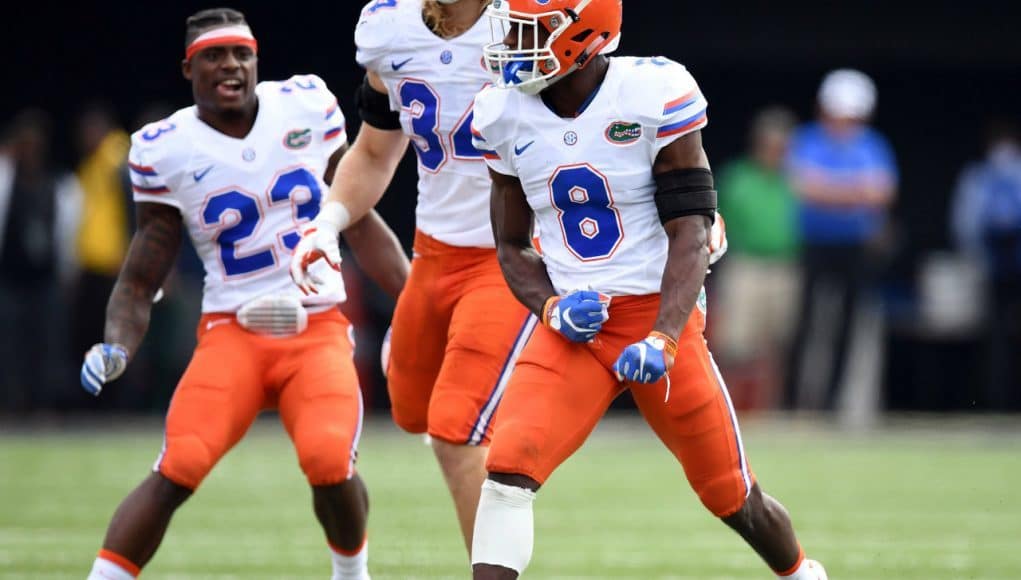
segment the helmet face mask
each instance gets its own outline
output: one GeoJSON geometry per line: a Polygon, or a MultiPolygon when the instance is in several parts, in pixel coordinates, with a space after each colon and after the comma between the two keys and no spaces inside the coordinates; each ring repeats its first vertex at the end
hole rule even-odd
{"type": "Polygon", "coordinates": [[[504,88],[514,88],[531,95],[537,94],[563,77],[585,66],[592,56],[615,47],[620,32],[621,10],[620,0],[494,0],[486,12],[491,24],[492,43],[484,47],[483,52],[486,65],[497,86],[504,88]]]}
{"type": "Polygon", "coordinates": [[[487,11],[490,21],[493,42],[483,48],[483,52],[487,67],[498,86],[516,88],[527,94],[536,94],[542,91],[561,70],[561,64],[549,45],[571,24],[559,11],[547,12],[533,15],[510,12],[510,3],[505,0],[494,2],[487,11]],[[558,26],[551,33],[543,26],[542,21],[558,26]],[[506,44],[506,39],[516,37],[516,43],[512,46],[506,44]]]}

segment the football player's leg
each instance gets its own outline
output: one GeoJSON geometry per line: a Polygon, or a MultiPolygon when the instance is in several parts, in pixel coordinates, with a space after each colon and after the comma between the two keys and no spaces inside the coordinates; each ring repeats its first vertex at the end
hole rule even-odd
{"type": "Polygon", "coordinates": [[[208,317],[200,321],[199,344],[187,369],[176,389],[167,414],[163,449],[150,476],[122,502],[111,521],[96,565],[102,569],[95,573],[103,574],[108,563],[135,573],[149,561],[159,546],[173,513],[194,491],[216,463],[245,433],[264,404],[258,352],[252,347],[250,335],[232,322],[220,324],[208,329],[208,317]]]}
{"type": "Polygon", "coordinates": [[[607,368],[600,363],[586,345],[567,342],[555,332],[539,326],[516,365],[498,412],[486,465],[489,475],[483,488],[476,519],[472,551],[473,573],[476,579],[515,578],[526,568],[531,556],[533,544],[532,502],[535,492],[554,470],[580,447],[622,388],[607,368]]]}
{"type": "Polygon", "coordinates": [[[701,313],[694,313],[679,342],[679,351],[671,374],[672,390],[668,401],[664,402],[662,388],[634,385],[632,392],[639,408],[651,427],[681,463],[689,482],[706,508],[740,534],[777,574],[790,574],[797,570],[804,559],[786,510],[776,500],[761,492],[747,462],[736,416],[724,383],[701,335],[701,313]]]}
{"type": "Polygon", "coordinates": [[[408,281],[397,302],[393,317],[389,362],[387,366],[387,386],[391,402],[392,418],[400,428],[410,433],[427,433],[429,403],[435,381],[440,371],[447,340],[447,329],[450,318],[450,309],[437,287],[437,278],[441,272],[435,259],[427,257],[413,259],[408,281]]]}
{"type": "Polygon", "coordinates": [[[485,478],[485,456],[494,417],[515,362],[538,321],[515,300],[506,285],[495,259],[487,260],[473,268],[467,269],[460,298],[454,308],[443,366],[436,380],[429,408],[429,432],[433,449],[453,500],[466,547],[469,551],[481,486],[485,478]]]}
{"type": "Polygon", "coordinates": [[[354,469],[363,417],[363,406],[353,359],[353,346],[348,337],[349,324],[337,310],[311,316],[308,329],[300,336],[289,340],[279,359],[285,363],[278,367],[280,374],[275,376],[282,386],[278,403],[281,419],[296,448],[299,464],[312,488],[314,511],[324,530],[331,552],[334,580],[367,578],[367,551],[365,530],[368,510],[368,497],[364,484],[354,469]]]}

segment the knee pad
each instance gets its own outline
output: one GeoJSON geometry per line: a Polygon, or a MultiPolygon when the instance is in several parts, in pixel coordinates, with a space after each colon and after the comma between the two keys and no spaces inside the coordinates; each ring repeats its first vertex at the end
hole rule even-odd
{"type": "Polygon", "coordinates": [[[534,530],[532,505],[536,494],[532,490],[506,485],[487,479],[483,484],[475,522],[471,555],[472,565],[483,564],[497,565],[514,570],[521,574],[528,565],[533,550],[534,530]]]}
{"type": "Polygon", "coordinates": [[[310,484],[315,486],[336,484],[348,480],[354,473],[354,460],[351,440],[338,441],[336,437],[323,437],[317,439],[295,442],[300,466],[310,484]]]}
{"type": "Polygon", "coordinates": [[[543,455],[544,442],[531,431],[527,429],[518,429],[511,422],[500,424],[497,428],[503,435],[494,434],[486,461],[486,470],[491,473],[513,473],[527,475],[541,484],[549,477],[551,471],[555,466],[549,466],[549,461],[541,462],[543,455]]]}
{"type": "Polygon", "coordinates": [[[414,408],[405,408],[396,402],[392,401],[391,412],[392,419],[397,426],[407,433],[416,434],[426,433],[428,428],[428,421],[425,414],[414,408]]]}
{"type": "Polygon", "coordinates": [[[219,457],[215,457],[208,445],[198,435],[190,434],[171,437],[167,437],[165,449],[155,463],[154,469],[172,482],[194,491],[209,473],[219,457]]]}
{"type": "Polygon", "coordinates": [[[724,518],[737,513],[744,505],[751,489],[747,489],[740,478],[725,477],[713,480],[697,487],[696,492],[704,506],[717,517],[724,518]]]}
{"type": "Polygon", "coordinates": [[[488,430],[488,423],[484,417],[480,417],[481,411],[464,398],[453,396],[434,396],[430,403],[427,420],[428,432],[430,436],[457,445],[478,445],[483,441],[488,430]],[[481,430],[481,435],[476,434],[477,430],[481,430]]]}

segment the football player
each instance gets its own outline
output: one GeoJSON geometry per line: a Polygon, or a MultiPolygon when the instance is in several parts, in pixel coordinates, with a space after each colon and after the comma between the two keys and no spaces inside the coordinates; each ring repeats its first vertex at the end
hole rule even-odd
{"type": "Polygon", "coordinates": [[[740,534],[779,577],[816,580],[827,576],[819,564],[805,558],[785,508],[761,490],[749,466],[728,392],[703,338],[706,311],[703,283],[709,261],[709,233],[716,214],[716,192],[699,131],[707,125],[706,100],[686,68],[666,58],[609,58],[599,53],[620,34],[622,0],[495,0],[487,12],[498,34],[483,52],[495,86],[482,91],[475,101],[473,134],[488,163],[493,183],[492,216],[500,265],[514,295],[542,321],[517,361],[500,408],[486,465],[489,474],[483,488],[475,526],[472,559],[475,579],[515,578],[527,567],[533,548],[532,504],[537,490],[560,464],[580,447],[615,397],[628,388],[647,422],[682,465],[689,482],[707,508],[740,534]],[[538,224],[542,257],[535,251],[531,238],[533,215],[538,224]]]}
{"type": "Polygon", "coordinates": [[[489,81],[480,50],[490,39],[489,23],[482,15],[490,0],[373,0],[363,8],[355,33],[358,63],[367,71],[357,95],[363,125],[349,152],[342,161],[322,212],[307,229],[292,258],[292,275],[308,293],[317,288],[308,267],[322,257],[331,263],[337,259],[337,236],[379,201],[410,141],[418,157],[418,191],[414,253],[408,284],[398,300],[393,319],[387,378],[394,422],[408,433],[427,433],[452,497],[466,547],[470,547],[472,529],[481,485],[485,477],[484,460],[494,412],[500,402],[513,362],[538,322],[512,296],[499,270],[488,213],[490,183],[483,153],[473,146],[470,132],[473,98],[489,81]]]}
{"type": "MultiPolygon", "coordinates": [[[[115,513],[89,579],[133,579],[154,554],[176,509],[193,493],[220,458],[240,440],[263,408],[277,408],[312,490],[314,510],[324,530],[331,555],[334,579],[368,579],[366,538],[367,492],[354,467],[364,411],[354,364],[351,326],[337,306],[346,299],[340,273],[327,269],[318,275],[325,282],[319,293],[304,297],[288,278],[289,255],[299,239],[298,228],[316,216],[334,166],[347,147],[344,118],[333,95],[319,76],[299,75],[282,82],[257,82],[257,42],[241,13],[228,9],[203,10],[188,18],[182,74],[191,82],[195,104],[134,133],[129,157],[138,226],[108,306],[104,341],[88,351],[80,374],[83,388],[95,395],[122,372],[138,348],[147,327],[153,299],[172,266],[186,230],[205,265],[206,276],[196,352],[175,391],[167,414],[164,443],[151,473],[120,505],[115,513]]],[[[407,274],[407,261],[396,238],[374,213],[344,231],[345,235],[371,276],[396,296],[407,274]]]]}

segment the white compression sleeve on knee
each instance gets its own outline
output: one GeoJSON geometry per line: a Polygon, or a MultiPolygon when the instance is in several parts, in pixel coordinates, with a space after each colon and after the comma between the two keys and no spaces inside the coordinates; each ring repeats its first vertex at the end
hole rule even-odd
{"type": "Polygon", "coordinates": [[[535,492],[522,488],[506,485],[487,479],[483,484],[474,527],[472,550],[472,564],[485,564],[496,565],[515,570],[521,574],[528,564],[532,555],[534,538],[532,505],[535,498],[535,492]]]}

